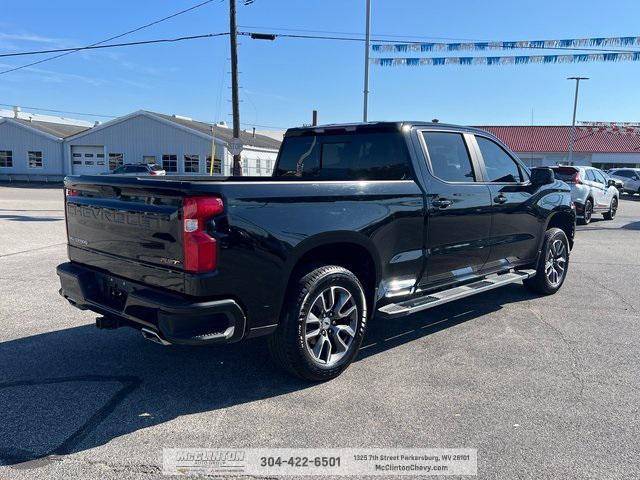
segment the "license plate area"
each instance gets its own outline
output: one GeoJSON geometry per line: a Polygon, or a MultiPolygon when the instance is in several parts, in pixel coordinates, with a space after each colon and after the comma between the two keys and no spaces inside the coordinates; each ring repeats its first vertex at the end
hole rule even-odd
{"type": "Polygon", "coordinates": [[[125,281],[108,276],[103,276],[101,280],[102,286],[101,284],[100,294],[102,303],[114,309],[121,311],[124,309],[131,286],[125,281]]]}

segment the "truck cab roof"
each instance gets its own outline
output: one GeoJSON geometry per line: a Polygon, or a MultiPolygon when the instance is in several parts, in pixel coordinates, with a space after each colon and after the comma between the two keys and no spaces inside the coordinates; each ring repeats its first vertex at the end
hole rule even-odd
{"type": "Polygon", "coordinates": [[[298,136],[322,133],[329,133],[333,131],[346,132],[362,132],[385,131],[396,131],[400,130],[404,127],[424,127],[454,130],[475,133],[481,132],[492,137],[494,136],[488,132],[477,128],[466,126],[427,121],[381,121],[377,122],[364,122],[346,123],[326,124],[315,126],[294,127],[287,130],[284,136],[298,136]]]}

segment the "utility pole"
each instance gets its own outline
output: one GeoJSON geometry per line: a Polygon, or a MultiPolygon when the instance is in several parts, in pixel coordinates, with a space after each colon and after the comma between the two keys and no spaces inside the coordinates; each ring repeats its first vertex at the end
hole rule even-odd
{"type": "Polygon", "coordinates": [[[230,38],[231,62],[232,98],[233,130],[233,138],[231,147],[233,156],[233,167],[232,174],[235,176],[242,176],[241,154],[236,150],[241,147],[240,140],[240,118],[239,107],[238,84],[237,38],[236,9],[236,0],[229,0],[230,27],[229,34],[230,38]]]}
{"type": "Polygon", "coordinates": [[[368,105],[369,83],[369,62],[370,40],[370,27],[371,5],[371,0],[366,0],[366,33],[365,44],[364,87],[363,94],[364,92],[363,107],[363,121],[366,122],[368,121],[368,105]]]}
{"type": "Polygon", "coordinates": [[[579,85],[581,80],[588,80],[588,77],[569,77],[568,80],[576,80],[575,91],[573,113],[571,134],[570,145],[569,143],[568,164],[573,166],[573,155],[574,145],[576,138],[576,126],[575,128],[577,105],[579,89],[579,85]]]}
{"type": "Polygon", "coordinates": [[[317,126],[317,110],[313,110],[312,113],[312,126],[317,126]]]}

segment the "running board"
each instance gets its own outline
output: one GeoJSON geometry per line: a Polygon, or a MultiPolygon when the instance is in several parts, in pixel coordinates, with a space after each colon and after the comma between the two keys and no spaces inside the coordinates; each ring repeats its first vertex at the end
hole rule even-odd
{"type": "Polygon", "coordinates": [[[535,276],[536,270],[519,270],[507,273],[497,275],[489,276],[469,284],[411,299],[404,302],[388,304],[378,309],[378,313],[385,317],[398,317],[407,315],[441,305],[456,300],[480,293],[535,276]]]}

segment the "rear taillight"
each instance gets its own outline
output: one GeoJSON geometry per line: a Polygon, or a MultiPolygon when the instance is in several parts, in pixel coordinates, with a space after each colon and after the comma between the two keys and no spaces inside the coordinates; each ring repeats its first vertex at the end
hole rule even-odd
{"type": "Polygon", "coordinates": [[[66,196],[70,197],[79,196],[79,194],[78,190],[72,189],[66,189],[66,196]]]}
{"type": "Polygon", "coordinates": [[[158,175],[160,174],[156,171],[152,170],[150,171],[150,175],[158,175]]]}
{"type": "Polygon", "coordinates": [[[206,230],[206,221],[224,212],[224,208],[222,200],[216,197],[185,197],[183,203],[183,239],[184,269],[189,272],[200,273],[214,270],[217,265],[217,244],[216,239],[210,236],[206,230]]]}
{"type": "Polygon", "coordinates": [[[582,180],[580,176],[580,172],[576,172],[572,178],[571,177],[570,183],[581,184],[582,182],[582,180]]]}

